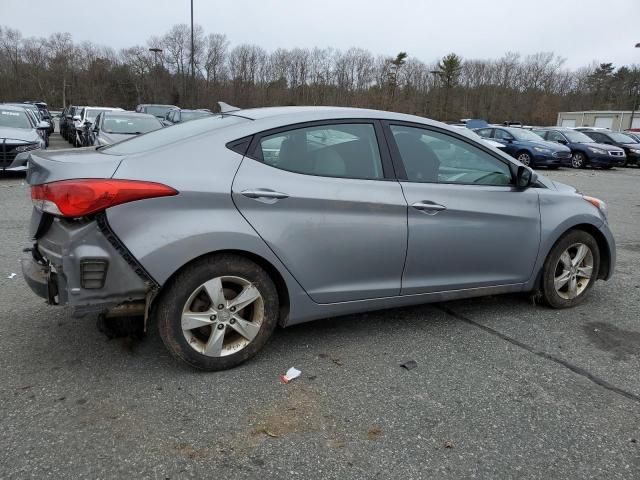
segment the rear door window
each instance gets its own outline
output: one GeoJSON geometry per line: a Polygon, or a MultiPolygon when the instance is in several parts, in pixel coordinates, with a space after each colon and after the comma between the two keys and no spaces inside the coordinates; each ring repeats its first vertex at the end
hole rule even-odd
{"type": "Polygon", "coordinates": [[[292,172],[311,175],[363,179],[383,179],[382,164],[375,131],[373,124],[367,123],[321,125],[295,129],[264,136],[260,139],[258,155],[267,165],[292,172]]]}

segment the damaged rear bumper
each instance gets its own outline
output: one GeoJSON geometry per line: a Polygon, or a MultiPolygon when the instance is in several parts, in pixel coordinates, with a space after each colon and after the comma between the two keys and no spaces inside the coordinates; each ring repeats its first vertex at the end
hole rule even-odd
{"type": "Polygon", "coordinates": [[[39,296],[46,299],[50,305],[70,305],[76,314],[101,313],[123,304],[134,302],[146,302],[149,293],[157,288],[155,281],[137,265],[136,261],[119,242],[110,230],[104,216],[90,220],[78,221],[55,218],[45,232],[40,235],[33,247],[30,255],[21,260],[23,276],[30,288],[39,296]]]}

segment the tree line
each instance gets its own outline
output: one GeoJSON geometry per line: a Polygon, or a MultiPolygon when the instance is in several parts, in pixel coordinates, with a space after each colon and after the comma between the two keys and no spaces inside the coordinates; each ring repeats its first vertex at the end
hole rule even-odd
{"type": "Polygon", "coordinates": [[[462,118],[483,118],[492,122],[513,121],[539,125],[555,124],[557,111],[603,109],[632,109],[640,87],[640,65],[614,67],[611,63],[594,64],[571,70],[565,67],[564,59],[548,51],[524,56],[509,51],[497,59],[464,59],[454,53],[428,63],[401,51],[395,56],[376,55],[362,48],[343,50],[328,48],[282,48],[269,52],[257,45],[243,44],[232,46],[224,34],[206,34],[201,26],[195,25],[193,52],[189,25],[176,24],[166,34],[149,38],[146,43],[119,50],[85,41],[76,44],[69,33],[55,33],[46,38],[25,37],[17,30],[0,26],[0,101],[44,100],[53,108],[65,104],[133,107],[140,103],[166,103],[189,107],[213,108],[219,100],[242,107],[282,105],[328,105],[364,107],[405,112],[446,121],[456,121],[462,118]]]}

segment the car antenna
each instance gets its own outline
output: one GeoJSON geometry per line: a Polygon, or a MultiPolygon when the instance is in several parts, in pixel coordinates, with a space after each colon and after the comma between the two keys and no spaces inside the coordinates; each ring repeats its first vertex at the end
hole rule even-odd
{"type": "Polygon", "coordinates": [[[223,114],[241,110],[240,108],[233,106],[219,100],[218,104],[220,108],[221,113],[223,114]]]}

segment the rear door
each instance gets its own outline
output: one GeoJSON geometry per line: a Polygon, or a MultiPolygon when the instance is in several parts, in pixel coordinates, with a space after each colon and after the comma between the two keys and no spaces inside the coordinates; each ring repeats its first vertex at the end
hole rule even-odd
{"type": "Polygon", "coordinates": [[[233,199],[239,210],[312,298],[317,303],[328,303],[398,295],[406,251],[407,233],[406,204],[400,185],[393,177],[389,154],[384,143],[379,143],[380,124],[372,121],[346,120],[337,122],[313,122],[270,131],[255,138],[235,177],[232,189],[233,199]]]}
{"type": "Polygon", "coordinates": [[[512,174],[508,161],[463,137],[445,131],[413,125],[390,123],[387,130],[391,148],[408,206],[408,220],[409,232],[407,258],[402,284],[402,295],[525,283],[531,276],[537,256],[540,239],[540,214],[536,189],[518,190],[512,185],[512,174]]]}

